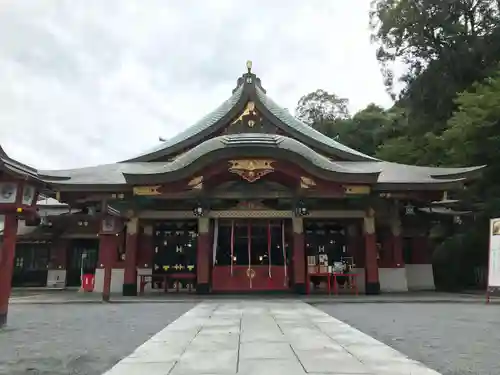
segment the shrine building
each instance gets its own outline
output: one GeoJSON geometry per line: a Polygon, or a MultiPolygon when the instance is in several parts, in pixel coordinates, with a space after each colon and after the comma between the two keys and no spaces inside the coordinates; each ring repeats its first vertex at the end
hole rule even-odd
{"type": "Polygon", "coordinates": [[[142,289],[180,287],[202,293],[274,291],[304,293],[314,281],[314,276],[332,272],[332,268],[344,264],[355,274],[360,291],[371,295],[386,291],[434,289],[429,236],[430,220],[420,220],[426,214],[422,210],[442,201],[477,177],[483,167],[443,168],[406,165],[383,161],[350,148],[326,136],[300,121],[270,98],[248,62],[246,73],[239,78],[231,96],[216,109],[182,132],[151,150],[117,163],[65,170],[39,170],[12,159],[0,147],[0,214],[5,215],[0,268],[0,315],[7,313],[6,301],[12,285],[62,287],[80,285],[82,273],[95,275],[94,291],[108,299],[111,292],[134,296],[142,289]],[[52,197],[54,207],[38,202],[42,197],[52,197]],[[158,280],[151,280],[145,275],[158,275],[158,280]]]}

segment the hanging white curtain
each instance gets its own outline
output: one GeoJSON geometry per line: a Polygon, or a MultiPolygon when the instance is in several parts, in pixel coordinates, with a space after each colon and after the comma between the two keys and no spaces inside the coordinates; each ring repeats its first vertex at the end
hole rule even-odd
{"type": "Polygon", "coordinates": [[[218,240],[219,231],[219,227],[218,218],[215,218],[214,221],[214,227],[213,246],[213,266],[215,266],[217,258],[218,240]]]}

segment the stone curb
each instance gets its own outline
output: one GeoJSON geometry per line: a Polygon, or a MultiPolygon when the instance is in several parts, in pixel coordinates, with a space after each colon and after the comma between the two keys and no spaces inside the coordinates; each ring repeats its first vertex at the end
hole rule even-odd
{"type": "MultiPolygon", "coordinates": [[[[223,302],[219,299],[166,299],[160,300],[156,299],[118,300],[120,299],[107,302],[100,300],[63,300],[15,301],[10,301],[10,305],[53,305],[76,304],[142,304],[165,303],[180,303],[223,302]]],[[[395,304],[399,303],[412,304],[432,304],[443,303],[466,304],[486,304],[486,300],[482,299],[443,299],[427,300],[423,299],[385,300],[370,299],[350,300],[339,300],[331,299],[317,300],[297,299],[297,301],[301,301],[311,305],[330,304],[366,304],[370,303],[385,304],[395,304]]],[[[500,304],[500,299],[492,299],[489,304],[500,304]]],[[[226,302],[232,300],[225,300],[226,302]]],[[[232,301],[238,301],[236,299],[232,301]]]]}

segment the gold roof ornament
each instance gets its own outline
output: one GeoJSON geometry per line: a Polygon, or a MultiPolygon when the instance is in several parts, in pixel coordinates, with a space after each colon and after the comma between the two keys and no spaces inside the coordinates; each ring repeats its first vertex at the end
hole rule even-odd
{"type": "Polygon", "coordinates": [[[316,186],[316,182],[311,178],[305,176],[301,176],[300,181],[300,187],[304,189],[308,189],[308,188],[316,186]]]}
{"type": "Polygon", "coordinates": [[[162,187],[159,185],[155,186],[135,186],[133,189],[133,193],[134,195],[145,196],[154,196],[161,195],[161,192],[158,190],[162,187]]]}
{"type": "Polygon", "coordinates": [[[248,72],[249,73],[251,73],[252,67],[252,62],[251,60],[247,60],[246,65],[248,72]]]}
{"type": "Polygon", "coordinates": [[[196,177],[195,177],[188,182],[188,187],[199,190],[203,188],[203,176],[198,176],[196,177]]]}
{"type": "Polygon", "coordinates": [[[251,183],[256,181],[262,177],[274,171],[274,167],[272,166],[273,160],[263,159],[242,159],[238,160],[229,160],[229,172],[234,173],[238,175],[246,181],[251,183]]]}
{"type": "Polygon", "coordinates": [[[231,124],[232,125],[243,120],[244,117],[251,115],[257,115],[257,113],[255,108],[255,104],[253,101],[249,101],[246,106],[244,111],[241,113],[239,117],[234,120],[231,124]]]}

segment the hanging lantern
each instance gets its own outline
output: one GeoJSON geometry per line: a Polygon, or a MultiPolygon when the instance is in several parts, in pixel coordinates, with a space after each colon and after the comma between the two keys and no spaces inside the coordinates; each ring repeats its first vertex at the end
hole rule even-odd
{"type": "Polygon", "coordinates": [[[195,217],[202,217],[204,213],[203,208],[202,209],[201,205],[199,205],[193,209],[193,213],[195,217]]]}
{"type": "Polygon", "coordinates": [[[309,215],[309,212],[304,202],[303,201],[299,201],[295,209],[295,215],[299,217],[301,217],[309,215]]]}
{"type": "Polygon", "coordinates": [[[409,215],[415,215],[415,207],[409,203],[405,205],[405,215],[411,216],[409,215]]]}

